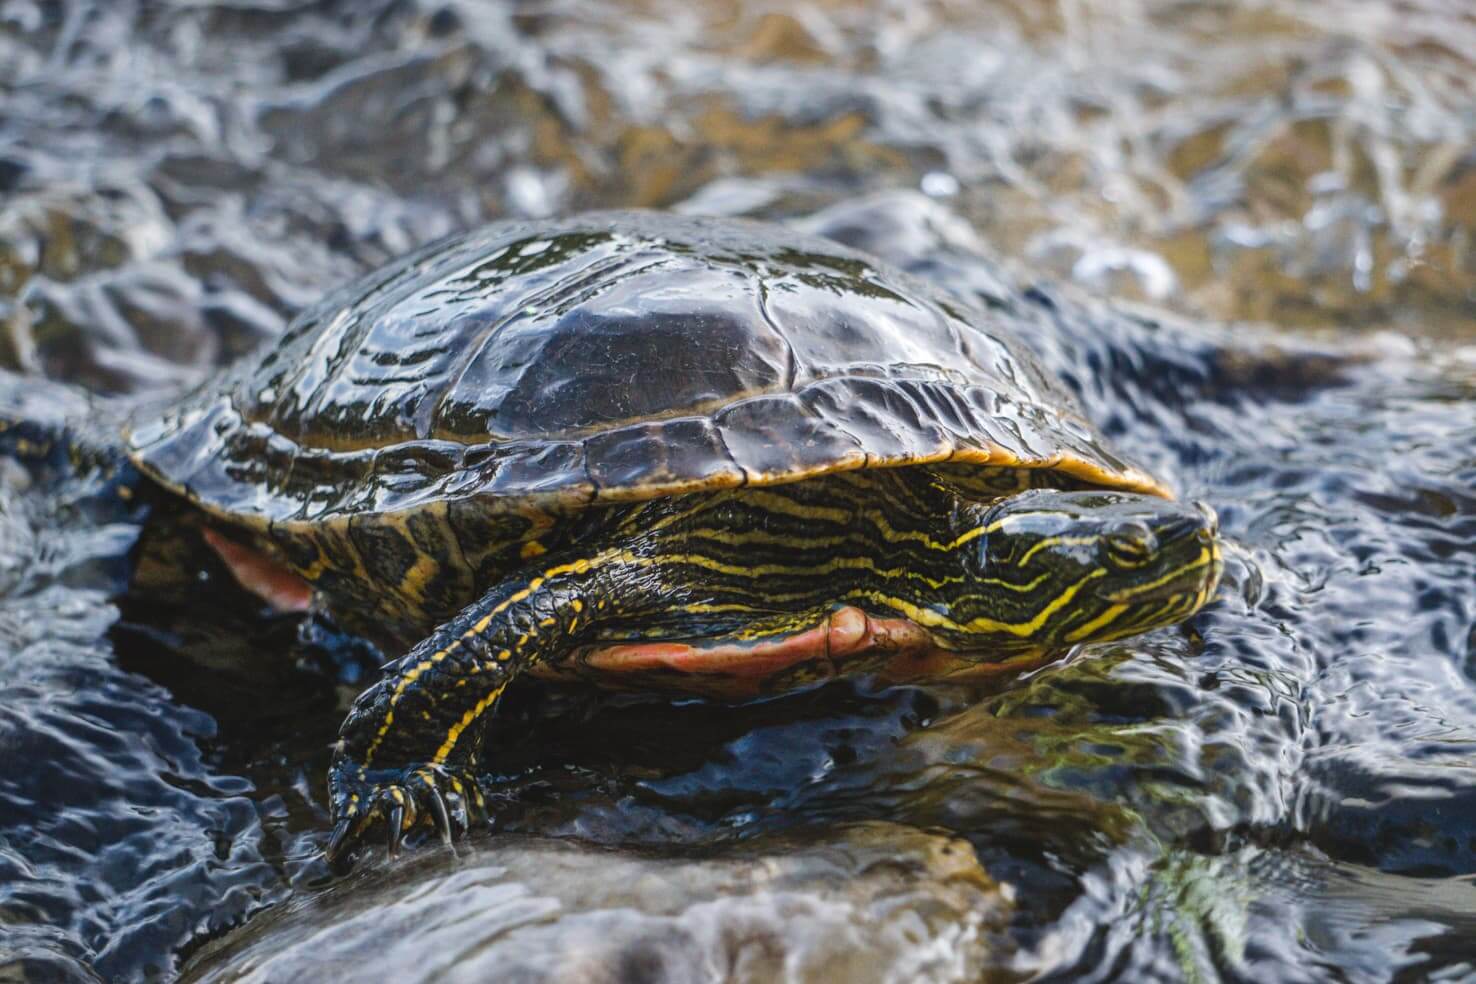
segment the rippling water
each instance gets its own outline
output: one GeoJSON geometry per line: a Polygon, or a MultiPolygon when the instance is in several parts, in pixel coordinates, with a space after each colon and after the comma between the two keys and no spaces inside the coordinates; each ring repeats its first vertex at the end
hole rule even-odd
{"type": "MultiPolygon", "coordinates": [[[[7,2],[0,16],[0,366],[114,395],[101,420],[189,384],[263,340],[329,287],[426,239],[494,217],[635,204],[786,219],[868,249],[1007,314],[1122,447],[1219,513],[1233,547],[1220,600],[1185,626],[1086,651],[994,690],[826,688],[738,708],[525,688],[499,717],[498,836],[479,836],[458,864],[429,849],[336,878],[320,864],[328,743],[375,655],[325,624],[264,615],[189,539],[164,536],[90,470],[78,478],[59,456],[0,466],[0,974],[28,980],[316,979],[329,970],[425,979],[738,979],[1464,980],[1476,973],[1476,84],[1476,18],[1463,3],[1416,2],[775,4],[593,3],[7,2]]],[[[5,377],[0,405],[64,400],[5,377]]]]}

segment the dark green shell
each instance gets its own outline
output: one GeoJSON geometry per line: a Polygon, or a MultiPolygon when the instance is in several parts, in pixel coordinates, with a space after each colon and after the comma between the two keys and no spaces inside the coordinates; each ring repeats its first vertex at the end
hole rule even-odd
{"type": "Polygon", "coordinates": [[[341,290],[301,316],[282,339],[129,434],[130,453],[143,470],[217,514],[247,525],[316,524],[352,516],[360,527],[392,514],[395,527],[428,504],[459,503],[488,513],[577,508],[582,504],[748,484],[782,483],[839,470],[939,461],[1054,469],[1086,484],[1163,494],[1159,483],[1114,455],[995,317],[969,308],[866,255],[776,226],[652,213],[602,213],[555,221],[501,223],[429,246],[341,290]]]}

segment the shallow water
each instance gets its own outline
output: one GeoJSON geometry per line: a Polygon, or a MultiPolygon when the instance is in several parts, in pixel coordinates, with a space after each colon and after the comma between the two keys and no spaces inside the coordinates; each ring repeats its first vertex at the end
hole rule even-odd
{"type": "Polygon", "coordinates": [[[1476,121],[1476,19],[1458,2],[818,4],[520,4],[8,3],[0,20],[0,366],[120,395],[105,417],[184,386],[266,338],[329,287],[428,238],[487,219],[629,203],[789,219],[876,252],[1010,317],[1117,443],[1189,496],[1214,504],[1233,548],[1219,601],[1185,626],[1090,650],[989,691],[835,685],[739,708],[524,688],[496,723],[498,835],[477,835],[458,865],[431,849],[335,878],[321,864],[327,746],[374,655],[324,624],[266,616],[190,545],[145,532],[105,480],[0,463],[0,968],[24,980],[311,979],[322,967],[419,979],[513,967],[523,979],[941,979],[1458,980],[1476,975],[1476,121]]]}

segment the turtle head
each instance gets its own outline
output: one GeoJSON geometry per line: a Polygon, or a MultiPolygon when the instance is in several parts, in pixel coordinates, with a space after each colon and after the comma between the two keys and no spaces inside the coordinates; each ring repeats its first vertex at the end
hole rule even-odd
{"type": "Polygon", "coordinates": [[[979,519],[966,561],[971,570],[953,612],[953,622],[984,646],[1016,640],[1030,646],[1057,650],[1081,643],[1121,638],[1181,620],[1199,609],[1209,599],[1218,583],[1222,565],[1216,516],[1206,504],[1177,502],[1146,495],[1096,491],[1078,492],[1035,490],[1009,497],[988,508],[979,519]]]}

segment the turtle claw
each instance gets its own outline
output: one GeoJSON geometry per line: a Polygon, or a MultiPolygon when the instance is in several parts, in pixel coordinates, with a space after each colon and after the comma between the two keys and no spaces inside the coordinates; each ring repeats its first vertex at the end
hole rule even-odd
{"type": "Polygon", "coordinates": [[[484,803],[474,777],[467,771],[450,769],[441,765],[415,765],[399,769],[363,770],[346,758],[335,762],[330,777],[331,802],[336,823],[323,854],[330,864],[338,868],[363,844],[369,831],[383,821],[389,857],[398,857],[405,834],[421,825],[433,826],[442,842],[455,851],[454,842],[468,832],[467,802],[484,803]]]}
{"type": "Polygon", "coordinates": [[[448,815],[446,801],[438,789],[431,788],[427,795],[435,825],[443,845],[454,852],[452,823],[448,815]]]}
{"type": "Polygon", "coordinates": [[[466,804],[466,799],[454,791],[446,794],[445,799],[449,814],[449,818],[458,836],[464,836],[469,832],[471,819],[466,804]]]}
{"type": "Polygon", "coordinates": [[[335,826],[324,850],[324,857],[329,865],[336,868],[344,858],[344,849],[350,840],[349,836],[355,825],[355,819],[351,817],[343,817],[335,826]]]}
{"type": "Polygon", "coordinates": [[[474,819],[480,818],[489,830],[495,829],[486,800],[476,782],[466,785],[452,777],[452,789],[447,795],[447,800],[461,833],[468,833],[474,819]]]}
{"type": "Polygon", "coordinates": [[[388,854],[391,859],[398,857],[405,826],[405,807],[400,803],[396,801],[390,809],[387,822],[387,844],[388,854]]]}

